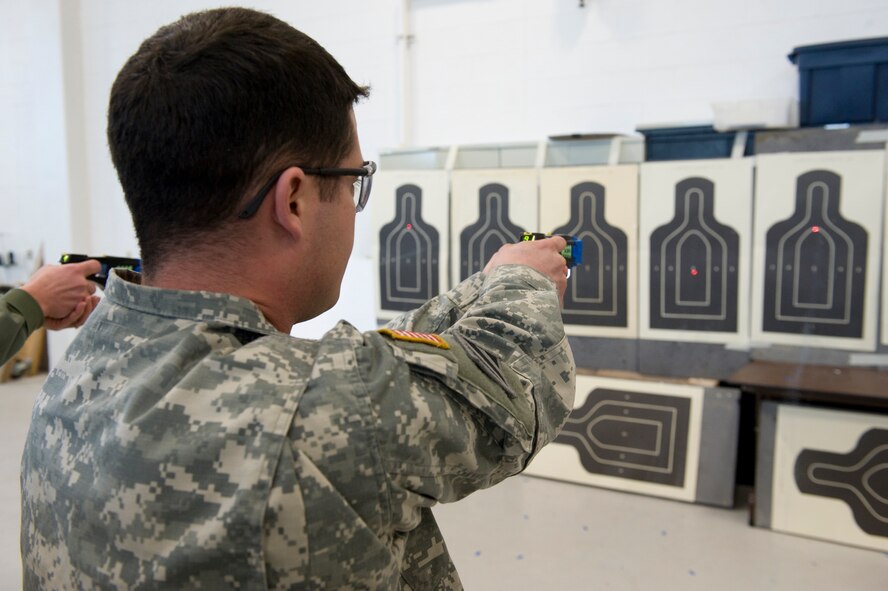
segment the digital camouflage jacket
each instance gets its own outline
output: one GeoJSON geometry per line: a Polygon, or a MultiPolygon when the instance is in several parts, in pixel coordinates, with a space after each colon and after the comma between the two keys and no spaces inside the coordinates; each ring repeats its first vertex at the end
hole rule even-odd
{"type": "Polygon", "coordinates": [[[462,587],[430,509],[435,503],[454,501],[521,471],[537,451],[555,437],[573,404],[575,371],[552,282],[527,267],[510,265],[473,277],[390,324],[390,328],[441,335],[431,336],[359,331],[343,321],[319,340],[302,340],[275,330],[251,301],[225,294],[165,290],[141,286],[138,273],[116,271],[107,286],[106,295],[46,382],[36,402],[22,461],[22,552],[25,589],[244,589],[458,589],[462,587]]]}

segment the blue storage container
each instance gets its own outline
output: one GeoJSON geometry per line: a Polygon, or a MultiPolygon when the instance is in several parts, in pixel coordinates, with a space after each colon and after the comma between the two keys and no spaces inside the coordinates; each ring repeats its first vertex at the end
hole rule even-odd
{"type": "MultiPolygon", "coordinates": [[[[718,132],[711,126],[688,126],[681,127],[637,129],[645,138],[645,161],[684,160],[722,158],[727,158],[731,156],[737,132],[718,132]]],[[[744,156],[753,154],[754,138],[754,132],[747,132],[747,139],[744,148],[744,156]]]]}
{"type": "Polygon", "coordinates": [[[830,124],[883,122],[888,121],[888,37],[796,47],[788,57],[794,63],[798,65],[800,80],[800,125],[805,126],[816,126],[830,124]]]}

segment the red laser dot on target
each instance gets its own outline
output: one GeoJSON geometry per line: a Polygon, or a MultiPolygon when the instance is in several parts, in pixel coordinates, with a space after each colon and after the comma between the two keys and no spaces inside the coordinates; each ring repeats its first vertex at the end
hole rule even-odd
{"type": "Polygon", "coordinates": [[[818,226],[813,226],[810,230],[814,233],[819,233],[820,231],[820,227],[818,226]]]}
{"type": "Polygon", "coordinates": [[[412,224],[408,223],[406,226],[406,228],[408,231],[412,230],[412,224]]]}
{"type": "Polygon", "coordinates": [[[697,268],[692,266],[690,272],[692,276],[697,276],[699,272],[697,268]]]}

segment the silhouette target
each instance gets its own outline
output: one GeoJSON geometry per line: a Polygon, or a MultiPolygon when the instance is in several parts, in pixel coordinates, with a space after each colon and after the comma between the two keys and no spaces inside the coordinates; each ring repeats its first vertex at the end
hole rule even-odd
{"type": "Polygon", "coordinates": [[[422,220],[422,191],[417,185],[407,184],[396,189],[396,209],[394,219],[382,227],[379,233],[380,258],[379,263],[381,308],[390,310],[407,311],[414,309],[439,293],[439,254],[440,242],[437,230],[422,220]]]}
{"type": "Polygon", "coordinates": [[[487,262],[500,247],[508,243],[520,242],[523,230],[509,220],[509,191],[503,184],[491,183],[481,187],[479,191],[479,219],[460,232],[461,265],[460,270],[460,280],[464,280],[473,274],[482,270],[487,262]]]}
{"type": "Polygon", "coordinates": [[[690,406],[689,398],[648,394],[596,387],[588,396],[582,406],[573,410],[555,442],[572,446],[578,451],[581,463],[588,472],[679,487],[684,486],[690,406]]]}
{"type": "Polygon", "coordinates": [[[841,176],[829,171],[815,170],[798,177],[795,210],[791,217],[775,224],[766,233],[766,244],[763,327],[765,331],[842,337],[861,338],[863,330],[863,311],[868,235],[863,227],[842,217],[840,211],[841,176]]]}
{"type": "Polygon", "coordinates": [[[605,202],[605,187],[595,182],[583,182],[572,187],[570,198],[570,218],[567,224],[555,229],[552,233],[573,235],[583,241],[583,265],[572,273],[565,293],[562,314],[565,323],[598,326],[627,326],[627,237],[623,231],[607,223],[604,216],[605,202]]]}
{"type": "Polygon", "coordinates": [[[737,316],[739,236],[735,230],[718,222],[714,216],[714,183],[698,176],[682,180],[676,185],[674,218],[667,224],[656,229],[650,236],[651,269],[650,294],[650,328],[726,332],[737,332],[737,316]]]}
{"type": "Polygon", "coordinates": [[[854,450],[846,454],[804,449],[797,458],[794,468],[794,477],[799,490],[803,493],[837,499],[846,503],[851,509],[854,520],[861,529],[871,535],[888,537],[888,429],[870,429],[861,436],[854,450]]]}

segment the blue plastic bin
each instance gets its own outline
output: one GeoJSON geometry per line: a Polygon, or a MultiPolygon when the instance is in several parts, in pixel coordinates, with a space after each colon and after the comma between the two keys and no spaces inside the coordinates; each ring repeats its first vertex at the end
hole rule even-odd
{"type": "Polygon", "coordinates": [[[888,121],[888,37],[796,47],[788,58],[799,67],[800,86],[799,93],[801,126],[817,126],[829,124],[883,122],[888,121]]]}
{"type": "MultiPolygon", "coordinates": [[[[711,126],[688,126],[684,127],[637,129],[645,138],[645,161],[685,160],[723,158],[727,158],[731,156],[737,132],[718,132],[711,126]]],[[[744,154],[748,156],[753,153],[754,139],[754,133],[750,131],[747,136],[744,154]]]]}

